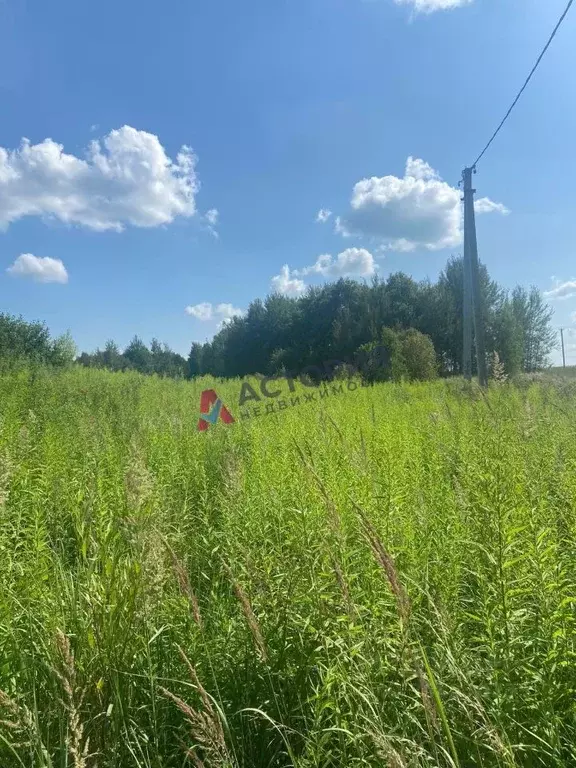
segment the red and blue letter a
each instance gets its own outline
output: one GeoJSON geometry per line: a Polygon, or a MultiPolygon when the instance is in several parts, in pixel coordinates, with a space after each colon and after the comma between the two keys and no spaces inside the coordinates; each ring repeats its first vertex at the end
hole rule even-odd
{"type": "Polygon", "coordinates": [[[234,423],[234,419],[226,407],[218,397],[214,390],[204,390],[201,395],[200,410],[201,415],[197,427],[199,431],[205,431],[209,428],[210,424],[214,425],[217,421],[219,417],[227,424],[234,423]]]}

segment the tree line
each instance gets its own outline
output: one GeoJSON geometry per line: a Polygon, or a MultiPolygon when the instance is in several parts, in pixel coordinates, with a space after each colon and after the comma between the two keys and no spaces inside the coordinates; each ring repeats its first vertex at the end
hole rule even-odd
{"type": "Polygon", "coordinates": [[[83,352],[78,358],[79,363],[87,367],[107,368],[112,371],[119,371],[134,370],[146,374],[155,374],[166,377],[177,378],[185,378],[189,376],[189,368],[187,360],[181,355],[175,352],[166,344],[153,339],[149,348],[138,336],[134,336],[123,352],[113,340],[107,341],[103,350],[98,349],[92,354],[83,352]]]}
{"type": "Polygon", "coordinates": [[[66,333],[56,338],[52,338],[46,325],[39,321],[28,322],[21,317],[14,316],[0,312],[0,369],[10,367],[21,361],[60,367],[70,365],[74,362],[77,352],[76,346],[70,334],[66,333]]]}
{"type": "MultiPolygon", "coordinates": [[[[442,376],[461,374],[463,343],[462,313],[463,305],[463,259],[451,258],[436,282],[416,281],[402,272],[393,273],[386,279],[375,278],[369,285],[345,278],[310,290],[298,299],[276,294],[253,301],[245,315],[233,318],[206,344],[193,343],[189,357],[189,376],[208,374],[220,377],[235,377],[258,373],[269,375],[290,371],[298,371],[327,359],[350,359],[362,346],[381,342],[384,328],[399,334],[412,329],[427,337],[433,346],[437,370],[442,376]]],[[[487,353],[492,357],[495,352],[507,375],[542,369],[548,364],[548,357],[557,342],[551,325],[552,311],[536,288],[526,289],[520,286],[508,291],[491,279],[485,266],[480,265],[480,279],[483,298],[487,353]]],[[[389,344],[394,343],[388,333],[389,344]]]]}
{"type": "MultiPolygon", "coordinates": [[[[326,360],[351,360],[363,349],[365,354],[372,346],[385,344],[391,353],[393,378],[429,378],[433,375],[457,375],[461,373],[462,349],[463,262],[461,258],[451,258],[436,282],[416,281],[402,272],[391,274],[386,279],[376,278],[369,284],[346,279],[312,288],[298,299],[275,293],[252,302],[244,315],[232,318],[208,343],[193,343],[187,360],[156,339],[148,346],[136,335],[123,351],[110,339],[102,349],[76,357],[76,349],[69,333],[52,340],[45,325],[0,313],[0,359],[2,363],[22,359],[60,366],[73,363],[117,371],[131,370],[175,378],[189,378],[206,374],[224,378],[260,374],[270,376],[300,371],[326,360]]],[[[536,288],[526,289],[520,286],[508,291],[491,279],[485,266],[480,265],[480,278],[483,297],[487,352],[491,357],[496,353],[499,364],[508,375],[542,369],[548,364],[548,356],[557,343],[551,324],[552,311],[536,288]]]]}

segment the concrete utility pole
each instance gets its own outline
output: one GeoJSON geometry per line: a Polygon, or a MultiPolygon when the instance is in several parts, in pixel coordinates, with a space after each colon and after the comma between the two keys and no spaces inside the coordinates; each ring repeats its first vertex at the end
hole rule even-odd
{"type": "Polygon", "coordinates": [[[472,338],[472,317],[474,326],[474,338],[475,342],[479,383],[482,387],[486,387],[488,382],[487,373],[485,343],[483,298],[480,284],[474,204],[474,195],[475,191],[472,187],[472,178],[473,168],[465,168],[463,172],[464,204],[464,287],[463,332],[464,336],[463,363],[463,372],[466,379],[471,380],[472,338]]]}
{"type": "MultiPolygon", "coordinates": [[[[471,381],[472,377],[472,277],[470,254],[469,235],[468,210],[465,203],[464,210],[464,246],[463,269],[463,360],[462,369],[464,377],[467,381],[471,381]]],[[[466,170],[462,173],[464,182],[466,178],[466,170]]],[[[466,190],[463,201],[466,202],[466,190]]]]}
{"type": "Polygon", "coordinates": [[[562,351],[563,367],[564,369],[566,366],[565,353],[564,336],[563,331],[565,330],[562,328],[560,328],[561,338],[562,351]]]}

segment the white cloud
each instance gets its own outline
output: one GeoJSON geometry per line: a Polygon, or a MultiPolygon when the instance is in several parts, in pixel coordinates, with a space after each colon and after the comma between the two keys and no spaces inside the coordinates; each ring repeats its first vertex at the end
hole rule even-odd
{"type": "Polygon", "coordinates": [[[565,282],[556,281],[556,286],[551,290],[544,292],[544,297],[551,299],[567,299],[576,296],[576,278],[573,278],[565,282]]]}
{"type": "Polygon", "coordinates": [[[190,305],[185,308],[185,313],[199,320],[204,321],[210,320],[212,317],[212,304],[208,302],[204,302],[196,305],[190,305]]]}
{"type": "MultiPolygon", "coordinates": [[[[430,165],[421,159],[408,157],[404,178],[390,176],[365,178],[354,186],[351,201],[351,210],[347,217],[336,217],[335,231],[346,237],[354,235],[370,237],[386,250],[410,251],[420,247],[432,251],[458,246],[462,240],[461,191],[447,184],[430,165]]],[[[481,212],[497,211],[501,213],[508,212],[503,205],[483,197],[479,202],[481,212]]]]}
{"type": "Polygon", "coordinates": [[[185,313],[203,322],[215,319],[220,321],[221,324],[228,322],[235,316],[239,316],[244,314],[243,310],[236,308],[231,303],[222,303],[215,305],[209,302],[203,302],[196,305],[185,307],[185,313]]]}
{"type": "Polygon", "coordinates": [[[327,277],[338,277],[349,276],[368,277],[374,275],[377,268],[377,266],[371,253],[364,248],[349,248],[338,254],[335,260],[330,254],[320,255],[314,265],[299,270],[293,271],[294,275],[320,274],[327,277]]]}
{"type": "Polygon", "coordinates": [[[383,251],[390,250],[403,253],[413,252],[418,247],[417,244],[404,238],[399,238],[384,246],[383,251]]]}
{"type": "Polygon", "coordinates": [[[501,203],[496,203],[488,198],[481,198],[475,201],[475,212],[478,214],[496,212],[506,216],[510,214],[510,210],[506,206],[501,203]]]}
{"type": "Polygon", "coordinates": [[[395,0],[396,4],[401,5],[408,5],[412,6],[415,12],[428,14],[442,10],[449,10],[467,5],[473,2],[473,0],[395,0]]]}
{"type": "Polygon", "coordinates": [[[284,265],[281,270],[280,274],[273,277],[271,281],[271,287],[272,291],[288,296],[294,297],[303,293],[306,288],[304,281],[291,276],[290,270],[288,265],[284,265]]]}
{"type": "Polygon", "coordinates": [[[64,284],[68,282],[68,274],[64,265],[61,260],[48,257],[37,257],[32,254],[25,253],[20,255],[10,267],[6,271],[11,275],[17,277],[29,277],[35,281],[42,283],[60,283],[64,284]]]}
{"type": "Polygon", "coordinates": [[[233,307],[233,305],[229,303],[221,303],[215,307],[214,314],[219,317],[224,321],[229,321],[235,316],[239,316],[244,314],[243,310],[233,307]]]}
{"type": "Polygon", "coordinates": [[[335,217],[334,232],[344,237],[351,237],[352,233],[348,231],[345,224],[340,216],[335,217]]]}
{"type": "Polygon", "coordinates": [[[421,180],[440,180],[440,176],[428,163],[421,159],[409,156],[406,163],[405,176],[421,180]]]}
{"type": "Polygon", "coordinates": [[[347,249],[340,253],[334,258],[329,254],[320,255],[314,264],[298,270],[291,270],[287,264],[283,266],[279,275],[274,276],[271,281],[271,290],[287,296],[296,297],[301,295],[307,287],[304,281],[298,278],[314,274],[332,278],[349,277],[368,277],[374,275],[378,267],[372,254],[365,249],[353,247],[347,249]]]}
{"type": "Polygon", "coordinates": [[[205,218],[211,226],[214,226],[218,223],[219,213],[217,209],[214,208],[207,211],[205,215],[205,218]]]}
{"type": "Polygon", "coordinates": [[[12,222],[26,216],[52,217],[69,224],[77,224],[96,230],[121,230],[128,224],[139,227],[155,227],[172,222],[177,216],[190,217],[196,213],[195,196],[199,188],[195,167],[196,159],[190,147],[182,146],[174,161],[169,158],[156,135],[127,126],[110,132],[101,140],[92,140],[83,158],[64,152],[63,146],[48,138],[34,146],[25,138],[18,149],[8,151],[0,146],[0,229],[5,229],[12,222]]]}
{"type": "Polygon", "coordinates": [[[203,218],[207,225],[206,229],[217,239],[220,238],[216,228],[219,218],[219,212],[216,208],[212,208],[204,214],[203,218]]]}
{"type": "Polygon", "coordinates": [[[320,209],[317,214],[316,218],[316,222],[319,223],[323,223],[327,222],[330,217],[331,217],[332,213],[330,210],[326,209],[320,209]]]}

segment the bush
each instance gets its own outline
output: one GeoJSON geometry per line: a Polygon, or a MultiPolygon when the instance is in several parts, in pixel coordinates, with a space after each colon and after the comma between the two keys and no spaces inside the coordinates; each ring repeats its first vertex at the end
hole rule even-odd
{"type": "Polygon", "coordinates": [[[54,340],[51,339],[48,329],[44,323],[26,321],[21,317],[17,317],[0,312],[0,359],[3,369],[9,369],[24,361],[28,363],[41,364],[49,364],[62,367],[72,364],[76,353],[75,345],[69,333],[63,335],[54,340]]]}
{"type": "Polygon", "coordinates": [[[383,328],[380,340],[366,344],[359,348],[357,355],[358,365],[364,381],[370,382],[412,380],[432,380],[438,376],[438,369],[436,355],[432,341],[429,337],[414,329],[409,329],[405,331],[396,331],[390,328],[383,328]]]}
{"type": "Polygon", "coordinates": [[[412,381],[426,381],[435,379],[438,375],[438,365],[435,351],[431,338],[414,329],[409,329],[399,333],[402,353],[405,365],[407,378],[412,381]]]}
{"type": "Polygon", "coordinates": [[[363,345],[358,349],[357,356],[359,366],[363,380],[367,382],[399,381],[406,375],[406,368],[402,350],[402,346],[399,334],[390,328],[383,328],[380,340],[363,345]]]}

